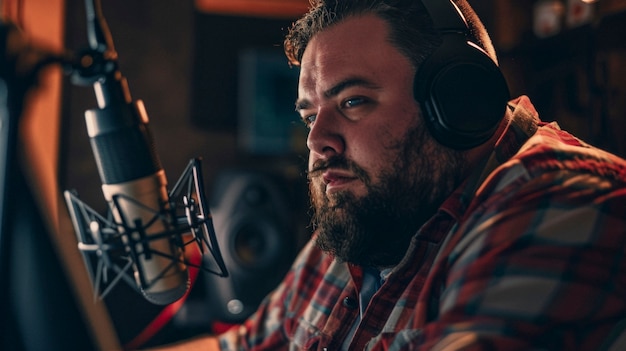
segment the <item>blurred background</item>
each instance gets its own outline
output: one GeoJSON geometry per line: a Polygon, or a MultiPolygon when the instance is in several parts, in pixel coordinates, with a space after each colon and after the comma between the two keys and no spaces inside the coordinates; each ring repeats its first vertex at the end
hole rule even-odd
{"type": "MultiPolygon", "coordinates": [[[[87,319],[107,314],[111,315],[95,328],[116,334],[126,347],[154,345],[205,332],[217,332],[244,318],[283,275],[294,255],[308,237],[308,205],[305,175],[306,164],[305,131],[293,109],[297,84],[297,68],[290,68],[282,52],[282,39],[291,23],[308,9],[308,0],[105,0],[101,5],[119,56],[120,71],[128,78],[131,96],[145,103],[158,154],[171,184],[176,180],[191,158],[202,157],[206,193],[219,226],[223,253],[232,277],[226,279],[200,275],[187,300],[159,326],[152,322],[163,310],[120,288],[99,308],[89,312],[87,319]],[[233,300],[243,301],[245,308],[235,313],[226,306],[233,300]]],[[[545,121],[555,121],[587,142],[626,157],[626,0],[470,0],[490,31],[513,96],[529,95],[545,121]]],[[[37,89],[27,96],[20,154],[26,161],[26,175],[33,185],[37,205],[50,232],[61,262],[76,249],[64,204],[57,199],[61,190],[73,189],[94,209],[105,212],[106,204],[100,190],[101,185],[85,127],[84,112],[97,106],[92,88],[72,85],[56,67],[42,73],[37,89]]],[[[3,0],[2,16],[20,26],[27,36],[50,48],[79,51],[87,47],[84,0],[3,0]]],[[[66,263],[75,276],[78,263],[66,263]]]]}

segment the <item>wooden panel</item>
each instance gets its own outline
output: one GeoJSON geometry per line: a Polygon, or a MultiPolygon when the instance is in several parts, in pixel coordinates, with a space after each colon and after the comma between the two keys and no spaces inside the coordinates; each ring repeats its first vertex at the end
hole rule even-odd
{"type": "MultiPolygon", "coordinates": [[[[62,73],[60,67],[52,66],[41,72],[37,86],[28,97],[25,106],[20,138],[23,144],[20,149],[23,153],[20,157],[25,161],[24,165],[32,178],[32,185],[40,195],[41,207],[45,209],[44,214],[49,215],[48,221],[52,226],[57,226],[58,211],[56,200],[58,195],[57,182],[57,174],[60,116],[60,104],[62,73]]],[[[63,44],[64,0],[39,0],[29,2],[9,1],[4,5],[6,20],[14,23],[22,29],[28,41],[34,46],[47,50],[61,52],[63,44]]]]}
{"type": "MultiPolygon", "coordinates": [[[[70,219],[63,203],[59,187],[58,172],[61,117],[61,97],[64,77],[60,65],[50,65],[41,71],[35,84],[25,97],[24,108],[20,121],[18,156],[26,178],[42,215],[55,249],[60,258],[62,267],[66,272],[76,296],[77,307],[83,309],[95,338],[103,350],[120,350],[115,332],[102,302],[94,302],[90,281],[85,269],[84,262],[77,249],[77,244],[72,232],[70,219]]],[[[3,21],[12,22],[22,29],[30,45],[49,52],[60,52],[64,50],[65,0],[14,0],[2,2],[2,11],[3,21]]],[[[49,302],[33,301],[33,306],[49,302]]]]}

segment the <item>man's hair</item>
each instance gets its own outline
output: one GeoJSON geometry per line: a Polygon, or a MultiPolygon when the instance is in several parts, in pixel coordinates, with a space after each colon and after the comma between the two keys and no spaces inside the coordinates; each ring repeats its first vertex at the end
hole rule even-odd
{"type": "MultiPolygon", "coordinates": [[[[291,65],[299,65],[303,54],[310,40],[318,33],[348,18],[369,14],[375,15],[386,21],[390,28],[390,42],[410,59],[416,69],[424,60],[442,41],[441,36],[433,27],[432,21],[421,1],[413,0],[311,0],[311,8],[308,13],[293,24],[284,40],[284,50],[291,65]]],[[[487,52],[492,59],[497,63],[495,52],[490,39],[482,23],[474,11],[465,0],[454,0],[466,19],[469,29],[469,39],[487,52]]]]}

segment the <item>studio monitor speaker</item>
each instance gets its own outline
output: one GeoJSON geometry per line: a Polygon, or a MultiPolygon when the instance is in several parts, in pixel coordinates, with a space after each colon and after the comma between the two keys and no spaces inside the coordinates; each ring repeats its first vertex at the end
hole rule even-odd
{"type": "Polygon", "coordinates": [[[239,323],[254,312],[268,292],[278,285],[298,252],[298,241],[293,219],[295,208],[291,202],[286,180],[279,176],[253,171],[227,170],[218,175],[211,196],[210,207],[218,240],[226,266],[229,272],[229,277],[207,276],[205,288],[208,296],[208,308],[213,320],[228,323],[239,323]]]}

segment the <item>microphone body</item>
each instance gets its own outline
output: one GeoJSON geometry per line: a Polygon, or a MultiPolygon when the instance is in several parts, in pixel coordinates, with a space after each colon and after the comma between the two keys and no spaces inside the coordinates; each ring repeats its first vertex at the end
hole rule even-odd
{"type": "Polygon", "coordinates": [[[188,291],[190,284],[186,265],[182,263],[183,251],[170,235],[160,235],[172,229],[171,221],[168,221],[170,208],[167,189],[167,179],[156,153],[152,136],[148,127],[148,117],[142,102],[131,100],[125,78],[118,71],[94,83],[98,108],[85,111],[85,116],[90,142],[102,183],[102,191],[117,223],[126,224],[119,226],[118,231],[126,245],[127,252],[132,255],[135,279],[145,298],[153,303],[161,305],[169,304],[179,299],[188,291]]]}

